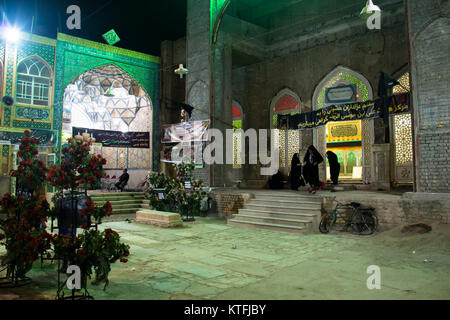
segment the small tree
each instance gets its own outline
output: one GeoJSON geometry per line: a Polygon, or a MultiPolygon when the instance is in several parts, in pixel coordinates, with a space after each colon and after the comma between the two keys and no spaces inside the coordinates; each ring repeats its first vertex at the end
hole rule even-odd
{"type": "MultiPolygon", "coordinates": [[[[129,254],[129,246],[120,242],[120,238],[117,232],[107,228],[104,232],[91,229],[91,216],[99,224],[104,217],[111,215],[113,206],[108,201],[102,206],[96,206],[93,200],[88,197],[84,201],[84,207],[81,211],[79,217],[85,221],[80,227],[84,230],[82,234],[77,236],[73,233],[65,234],[59,234],[53,237],[53,242],[56,256],[69,264],[78,265],[85,280],[95,274],[94,284],[105,283],[105,288],[108,283],[108,275],[111,269],[111,264],[117,261],[126,262],[129,254]]],[[[47,179],[58,190],[54,198],[56,210],[63,210],[62,206],[58,206],[58,201],[68,197],[72,202],[78,191],[82,190],[86,195],[86,190],[95,186],[99,180],[105,175],[102,167],[107,161],[100,155],[90,154],[90,148],[94,139],[78,136],[68,140],[68,146],[62,149],[62,160],[60,166],[54,166],[50,169],[47,179]],[[69,192],[64,194],[64,189],[69,192]]],[[[70,214],[78,215],[77,209],[72,207],[70,214]]],[[[72,225],[72,229],[76,229],[77,225],[72,225]]]]}
{"type": "Polygon", "coordinates": [[[31,138],[29,130],[24,132],[25,136],[21,141],[18,154],[20,160],[19,165],[17,170],[12,171],[11,175],[16,178],[17,190],[17,195],[5,194],[2,200],[2,205],[7,214],[6,218],[0,220],[0,228],[3,232],[0,236],[1,245],[5,245],[6,250],[6,254],[2,259],[2,265],[6,265],[7,273],[7,277],[15,286],[21,281],[27,279],[26,275],[31,269],[33,264],[40,256],[45,254],[50,248],[51,235],[45,230],[47,218],[50,212],[49,205],[44,196],[38,194],[43,188],[43,184],[47,170],[44,163],[36,158],[39,139],[31,138]]]}

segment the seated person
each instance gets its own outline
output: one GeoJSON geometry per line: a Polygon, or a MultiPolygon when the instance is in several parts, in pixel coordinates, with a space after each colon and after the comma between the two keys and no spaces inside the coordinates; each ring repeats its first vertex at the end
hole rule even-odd
{"type": "Polygon", "coordinates": [[[127,173],[127,169],[125,169],[124,168],[123,173],[119,178],[119,180],[115,185],[120,191],[124,191],[123,190],[129,179],[129,174],[127,173]]]}
{"type": "Polygon", "coordinates": [[[269,183],[270,190],[271,189],[283,189],[284,187],[283,181],[283,177],[282,173],[278,170],[278,172],[274,175],[271,178],[268,183],[269,183]]]}

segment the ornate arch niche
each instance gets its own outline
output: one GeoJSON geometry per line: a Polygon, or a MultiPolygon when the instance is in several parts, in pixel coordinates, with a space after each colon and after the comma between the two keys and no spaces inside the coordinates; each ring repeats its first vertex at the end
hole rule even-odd
{"type": "MultiPolygon", "coordinates": [[[[357,92],[355,98],[355,102],[361,102],[373,99],[373,92],[372,87],[367,79],[360,74],[348,68],[342,66],[338,66],[327,75],[321,81],[316,87],[313,96],[313,110],[317,110],[332,104],[326,102],[325,96],[327,88],[335,87],[341,85],[347,85],[352,84],[356,86],[357,92]]],[[[362,179],[364,183],[370,183],[372,180],[372,147],[374,136],[374,127],[373,120],[361,120],[361,127],[362,161],[362,179]]],[[[323,156],[326,152],[326,126],[313,129],[313,138],[314,144],[318,150],[323,156]]],[[[320,177],[322,181],[326,181],[326,166],[324,161],[320,169],[320,177]]]]}
{"type": "MultiPolygon", "coordinates": [[[[392,115],[390,118],[391,123],[390,127],[391,131],[391,154],[393,154],[394,176],[394,182],[397,184],[413,184],[413,149],[412,120],[411,113],[402,113],[404,114],[392,115]]],[[[398,94],[410,92],[410,74],[408,69],[407,69],[397,75],[396,79],[401,84],[394,87],[392,91],[393,94],[398,94]]]]}
{"type": "MultiPolygon", "coordinates": [[[[87,71],[76,77],[65,89],[63,103],[63,130],[70,135],[73,127],[81,127],[93,129],[119,131],[149,132],[152,142],[152,113],[153,105],[150,97],[141,85],[125,71],[113,64],[107,64],[87,71]]],[[[150,169],[152,166],[151,149],[129,148],[95,147],[94,152],[101,154],[106,158],[107,162],[104,169],[150,169]]]]}
{"type": "MultiPolygon", "coordinates": [[[[242,162],[241,156],[242,144],[241,146],[242,136],[237,131],[233,135],[233,181],[242,181],[243,176],[242,175],[242,162]]],[[[243,129],[244,112],[242,107],[237,101],[233,100],[232,103],[232,122],[234,130],[243,129]]]]}
{"type": "Polygon", "coordinates": [[[290,161],[295,153],[298,153],[301,147],[301,139],[300,130],[274,129],[277,121],[278,115],[283,114],[296,114],[301,112],[302,108],[301,100],[297,94],[288,88],[284,88],[271,100],[270,109],[270,127],[276,131],[274,137],[276,146],[278,146],[280,153],[280,169],[285,174],[289,174],[290,165],[290,161]]]}

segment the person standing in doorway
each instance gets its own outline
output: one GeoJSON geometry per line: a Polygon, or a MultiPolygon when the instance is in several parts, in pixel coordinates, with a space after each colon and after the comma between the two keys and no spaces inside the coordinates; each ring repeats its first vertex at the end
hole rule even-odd
{"type": "Polygon", "coordinates": [[[117,188],[118,189],[122,192],[129,179],[129,174],[127,173],[127,169],[125,169],[124,168],[123,173],[119,178],[119,180],[115,185],[117,188]]]}
{"type": "Polygon", "coordinates": [[[337,155],[333,152],[331,151],[327,151],[326,156],[327,156],[330,167],[330,174],[332,182],[334,186],[338,185],[338,181],[340,170],[340,165],[338,161],[337,155]]]}
{"type": "Polygon", "coordinates": [[[298,189],[301,184],[301,165],[298,153],[295,153],[292,158],[291,164],[290,179],[291,189],[294,190],[298,190],[298,189]]]}
{"type": "Polygon", "coordinates": [[[303,165],[305,169],[304,171],[308,175],[306,180],[310,183],[309,193],[315,194],[319,186],[320,181],[319,180],[319,164],[323,162],[323,158],[317,150],[312,144],[308,149],[303,161],[303,165]]]}

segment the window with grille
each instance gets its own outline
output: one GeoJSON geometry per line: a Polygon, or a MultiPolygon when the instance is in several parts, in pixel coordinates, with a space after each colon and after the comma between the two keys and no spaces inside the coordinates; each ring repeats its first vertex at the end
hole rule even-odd
{"type": "Polygon", "coordinates": [[[17,103],[20,103],[39,106],[49,106],[49,92],[51,80],[50,75],[50,71],[46,64],[36,57],[31,57],[19,63],[17,70],[17,78],[16,99],[17,103]]]}

